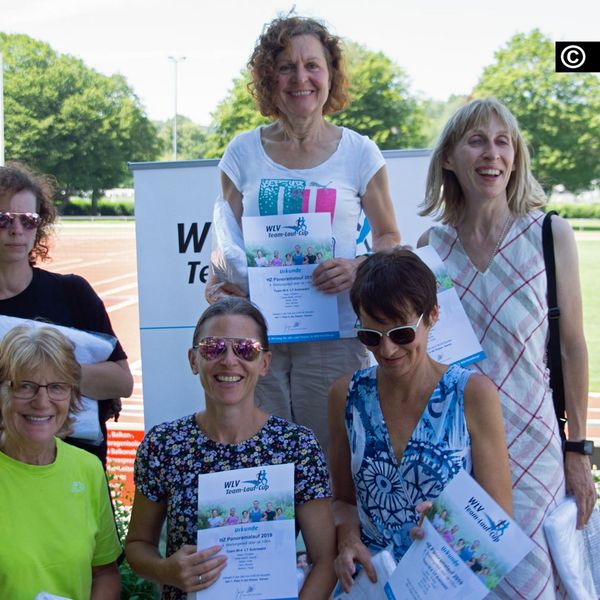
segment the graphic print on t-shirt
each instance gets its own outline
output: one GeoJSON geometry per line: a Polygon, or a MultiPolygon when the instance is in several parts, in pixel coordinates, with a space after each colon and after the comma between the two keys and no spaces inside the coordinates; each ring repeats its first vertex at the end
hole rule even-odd
{"type": "Polygon", "coordinates": [[[305,181],[300,179],[261,179],[258,202],[260,216],[286,214],[291,214],[321,212],[329,212],[333,223],[336,201],[336,189],[328,187],[312,182],[307,186],[305,181]]]}

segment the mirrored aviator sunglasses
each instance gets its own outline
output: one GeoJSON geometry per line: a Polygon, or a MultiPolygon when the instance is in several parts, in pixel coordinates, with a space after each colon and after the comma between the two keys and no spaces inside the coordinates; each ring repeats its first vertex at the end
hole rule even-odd
{"type": "Polygon", "coordinates": [[[0,229],[6,229],[12,226],[16,218],[18,218],[22,227],[27,230],[31,230],[37,228],[41,222],[41,218],[38,213],[24,212],[25,213],[13,212],[0,212],[0,229]]]}
{"type": "Polygon", "coordinates": [[[369,347],[375,347],[379,345],[384,335],[388,336],[394,344],[401,345],[406,345],[412,343],[416,337],[416,331],[422,319],[422,314],[414,325],[406,325],[395,327],[385,332],[367,328],[356,327],[357,335],[360,342],[369,347]]]}
{"type": "Polygon", "coordinates": [[[257,359],[263,349],[260,341],[252,338],[232,338],[210,337],[204,337],[193,348],[198,350],[200,354],[205,360],[210,361],[214,360],[225,353],[227,348],[227,344],[230,343],[234,354],[245,361],[251,362],[257,359]]]}

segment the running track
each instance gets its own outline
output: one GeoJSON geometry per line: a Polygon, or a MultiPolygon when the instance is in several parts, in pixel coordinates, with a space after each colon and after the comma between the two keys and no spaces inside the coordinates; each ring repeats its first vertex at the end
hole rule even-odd
{"type": "MultiPolygon", "coordinates": [[[[128,355],[135,382],[133,396],[125,401],[119,424],[121,428],[143,429],[143,403],[137,291],[135,228],[132,222],[114,224],[69,222],[58,227],[51,255],[54,260],[41,266],[62,273],[76,273],[86,278],[104,301],[115,331],[128,355]]],[[[600,394],[590,394],[587,431],[588,437],[594,439],[596,446],[600,446],[600,394]]],[[[589,237],[584,233],[579,235],[589,237]]]]}

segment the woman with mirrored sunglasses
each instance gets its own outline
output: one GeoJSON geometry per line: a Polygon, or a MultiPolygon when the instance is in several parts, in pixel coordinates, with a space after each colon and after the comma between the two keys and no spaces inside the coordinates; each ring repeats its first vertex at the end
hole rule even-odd
{"type": "Polygon", "coordinates": [[[268,370],[271,356],[268,345],[266,322],[260,311],[245,298],[229,297],[218,301],[205,310],[197,323],[188,357],[192,372],[197,375],[204,390],[205,408],[189,416],[154,427],[148,432],[138,450],[135,466],[136,495],[126,545],[126,552],[130,564],[139,575],[162,584],[162,599],[186,599],[186,592],[197,592],[210,587],[227,567],[227,559],[219,546],[196,549],[198,474],[272,464],[293,463],[295,467],[295,502],[296,518],[314,566],[299,597],[309,599],[327,599],[334,585],[335,534],[331,510],[329,479],[322,451],[312,432],[306,428],[268,414],[255,403],[255,391],[258,381],[268,370]],[[162,558],[158,550],[161,528],[167,519],[167,558],[162,558]]]}
{"type": "MultiPolygon", "coordinates": [[[[37,174],[20,163],[10,163],[0,167],[0,315],[30,319],[40,319],[54,324],[115,336],[103,303],[87,281],[78,275],[54,273],[37,267],[37,262],[49,259],[49,245],[52,228],[57,214],[52,201],[54,186],[50,178],[37,174]]],[[[93,453],[106,463],[106,420],[111,414],[114,399],[131,395],[133,383],[125,352],[118,341],[108,361],[82,366],[82,395],[98,401],[98,416],[99,430],[104,438],[99,444],[69,436],[66,441],[93,453]]]]}
{"type": "Polygon", "coordinates": [[[358,562],[376,580],[370,556],[392,545],[395,560],[400,560],[412,542],[411,531],[418,523],[417,504],[435,499],[460,469],[465,469],[510,513],[512,509],[510,476],[500,404],[495,387],[487,378],[455,365],[450,366],[434,361],[427,353],[428,333],[438,317],[436,280],[430,269],[411,251],[396,249],[373,254],[359,267],[350,299],[359,319],[358,337],[374,355],[378,364],[340,378],[333,385],[329,395],[330,459],[338,549],[336,572],[344,590],[350,590],[358,562]]]}

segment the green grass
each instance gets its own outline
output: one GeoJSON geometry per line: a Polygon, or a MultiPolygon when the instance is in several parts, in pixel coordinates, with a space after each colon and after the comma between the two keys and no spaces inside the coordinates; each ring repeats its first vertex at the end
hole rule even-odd
{"type": "Polygon", "coordinates": [[[579,254],[580,272],[583,300],[584,326],[589,355],[590,376],[589,381],[589,390],[593,392],[600,392],[600,296],[600,239],[591,240],[579,240],[577,244],[579,254]]]}
{"type": "Polygon", "coordinates": [[[569,223],[575,231],[600,231],[600,219],[592,218],[586,219],[580,218],[582,219],[573,218],[575,219],[568,219],[569,223]]]}

